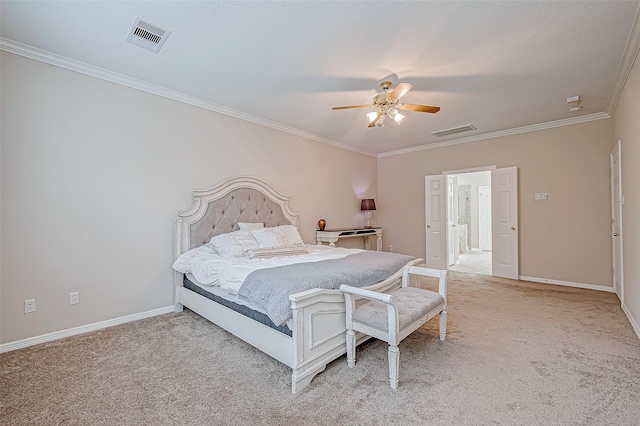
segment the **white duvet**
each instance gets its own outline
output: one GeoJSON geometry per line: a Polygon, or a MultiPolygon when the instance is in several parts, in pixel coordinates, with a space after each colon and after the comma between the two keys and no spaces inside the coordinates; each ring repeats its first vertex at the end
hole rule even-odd
{"type": "Polygon", "coordinates": [[[332,248],[333,247],[305,244],[309,254],[281,257],[254,259],[247,257],[223,257],[217,254],[210,244],[206,244],[200,247],[191,250],[183,254],[174,262],[173,267],[176,271],[187,274],[191,274],[200,284],[214,286],[218,285],[228,293],[236,294],[247,276],[252,272],[256,270],[301,263],[343,258],[348,255],[365,251],[360,249],[332,248]]]}

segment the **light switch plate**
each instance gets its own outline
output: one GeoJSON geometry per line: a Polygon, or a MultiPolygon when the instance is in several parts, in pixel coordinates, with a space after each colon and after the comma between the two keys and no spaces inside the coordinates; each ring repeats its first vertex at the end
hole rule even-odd
{"type": "Polygon", "coordinates": [[[548,193],[536,193],[535,196],[535,200],[547,200],[548,198],[548,193]]]}

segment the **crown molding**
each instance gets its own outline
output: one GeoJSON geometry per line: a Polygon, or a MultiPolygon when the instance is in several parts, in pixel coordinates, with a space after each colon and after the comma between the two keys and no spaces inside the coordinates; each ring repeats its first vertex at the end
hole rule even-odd
{"type": "Polygon", "coordinates": [[[640,4],[639,4],[631,31],[624,50],[623,57],[619,66],[613,91],[608,105],[606,110],[610,116],[613,116],[626,82],[633,66],[640,51],[640,4]]]}
{"type": "Polygon", "coordinates": [[[52,65],[132,88],[197,107],[236,118],[248,122],[332,146],[376,158],[376,153],[355,148],[338,141],[328,140],[317,135],[255,116],[198,98],[165,88],[75,60],[5,38],[0,38],[0,50],[15,54],[52,65]]]}
{"type": "Polygon", "coordinates": [[[258,117],[201,99],[91,65],[40,49],[4,38],[0,38],[0,50],[8,52],[125,86],[231,117],[338,148],[364,155],[379,158],[450,146],[540,130],[604,119],[611,118],[632,67],[640,49],[640,6],[619,68],[613,93],[606,112],[598,113],[510,129],[428,144],[404,149],[389,151],[377,154],[370,151],[355,148],[342,142],[326,139],[314,134],[258,117]]]}
{"type": "Polygon", "coordinates": [[[537,131],[587,122],[611,118],[610,114],[603,112],[591,114],[543,123],[531,125],[510,129],[455,139],[423,145],[415,147],[385,152],[378,154],[378,158],[399,155],[426,150],[444,147],[507,136],[537,131]]]}

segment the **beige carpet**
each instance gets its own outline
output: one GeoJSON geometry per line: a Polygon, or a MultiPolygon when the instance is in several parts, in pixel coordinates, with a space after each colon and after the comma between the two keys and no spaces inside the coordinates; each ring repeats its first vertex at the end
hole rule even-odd
{"type": "Polygon", "coordinates": [[[436,318],[401,343],[400,387],[395,391],[388,386],[386,344],[374,340],[359,347],[356,368],[348,369],[345,357],[337,359],[300,394],[291,395],[289,369],[191,312],[165,315],[0,355],[0,424],[8,425],[384,425],[640,425],[640,341],[631,328],[614,294],[499,279],[487,276],[451,272],[449,278],[449,330],[447,342],[438,341],[436,318]]]}

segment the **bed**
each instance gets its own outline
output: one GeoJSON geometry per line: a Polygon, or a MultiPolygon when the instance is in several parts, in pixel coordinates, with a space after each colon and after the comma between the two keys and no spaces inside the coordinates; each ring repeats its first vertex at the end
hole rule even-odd
{"type": "MultiPolygon", "coordinates": [[[[315,375],[323,371],[328,363],[346,353],[345,334],[345,298],[339,290],[330,288],[312,288],[289,295],[287,305],[290,317],[285,324],[277,325],[264,318],[264,312],[253,312],[251,304],[242,303],[217,288],[200,285],[191,275],[176,270],[175,277],[175,311],[180,312],[186,307],[288,366],[292,369],[291,390],[294,394],[307,387],[315,375]]],[[[193,191],[194,204],[190,210],[179,212],[175,222],[175,257],[176,261],[185,253],[204,248],[215,237],[220,237],[238,231],[238,224],[261,223],[266,228],[294,226],[297,233],[298,215],[289,209],[289,197],[282,195],[261,179],[248,176],[240,176],[225,181],[209,189],[193,191]]],[[[419,263],[420,259],[407,258],[405,262],[387,278],[365,287],[376,291],[389,292],[400,286],[404,267],[419,263]]],[[[366,335],[358,335],[358,344],[367,339],[366,335]]],[[[308,246],[313,252],[313,246],[308,246]]]]}

